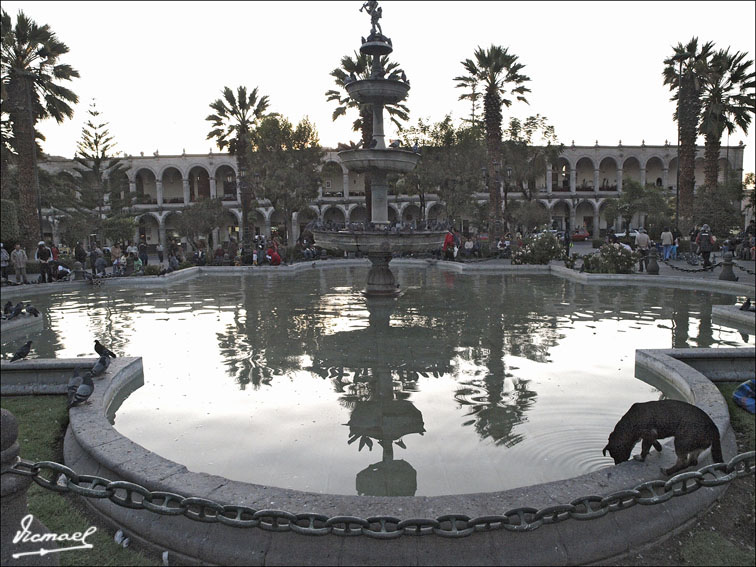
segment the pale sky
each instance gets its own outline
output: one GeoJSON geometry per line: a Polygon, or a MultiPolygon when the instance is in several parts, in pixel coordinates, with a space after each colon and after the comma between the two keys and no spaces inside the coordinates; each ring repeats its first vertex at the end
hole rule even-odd
{"type": "MultiPolygon", "coordinates": [[[[330,71],[339,66],[342,55],[353,55],[370,31],[370,17],[359,9],[363,2],[38,2],[6,0],[1,6],[14,20],[19,8],[40,24],[48,24],[71,51],[61,60],[77,69],[82,76],[67,85],[80,96],[74,118],[59,125],[51,120],[38,124],[47,141],[42,145],[48,154],[72,158],[93,97],[118,145],[116,149],[133,155],[196,153],[219,152],[212,141],[207,140],[209,104],[221,96],[222,87],[244,85],[270,97],[270,110],[281,113],[295,124],[306,115],[315,124],[325,148],[360,138],[351,129],[353,111],[333,122],[331,118],[335,105],[325,100],[324,92],[335,87],[330,71]]],[[[470,114],[470,103],[457,100],[463,89],[455,88],[454,77],[465,74],[460,62],[471,57],[478,46],[502,45],[518,56],[530,80],[529,106],[519,102],[504,111],[505,124],[510,116],[524,117],[537,113],[548,117],[562,143],[615,145],[621,140],[624,145],[676,143],[677,131],[669,89],[662,84],[663,60],[674,52],[671,47],[696,35],[700,42],[715,41],[716,47],[748,52],[754,59],[756,4],[752,2],[433,2],[385,1],[380,25],[395,47],[390,57],[401,64],[412,84],[408,100],[411,126],[421,117],[437,122],[450,112],[456,122],[470,114]]],[[[755,124],[746,137],[740,130],[730,137],[730,144],[746,143],[745,172],[754,171],[755,124]]],[[[396,133],[387,121],[388,138],[396,133]]]]}

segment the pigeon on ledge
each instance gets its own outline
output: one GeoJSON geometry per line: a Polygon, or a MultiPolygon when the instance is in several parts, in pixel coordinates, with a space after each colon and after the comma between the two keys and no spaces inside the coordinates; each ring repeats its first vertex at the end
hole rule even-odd
{"type": "Polygon", "coordinates": [[[92,380],[92,376],[90,372],[86,372],[82,379],[82,383],[78,385],[73,396],[73,400],[69,401],[68,406],[69,409],[79,404],[86,402],[93,392],[94,390],[94,384],[92,380]]]}
{"type": "Polygon", "coordinates": [[[30,303],[26,305],[26,312],[29,314],[35,316],[33,317],[38,317],[41,313],[30,303]]]}
{"type": "Polygon", "coordinates": [[[108,356],[114,358],[117,356],[110,350],[99,342],[99,340],[95,340],[94,348],[97,354],[101,356],[108,356]]]}
{"type": "Polygon", "coordinates": [[[91,376],[98,376],[106,371],[110,364],[110,359],[106,354],[102,354],[91,370],[91,376]]]}
{"type": "Polygon", "coordinates": [[[20,348],[16,351],[11,359],[11,362],[25,358],[29,354],[32,342],[31,340],[26,343],[20,348]]]}

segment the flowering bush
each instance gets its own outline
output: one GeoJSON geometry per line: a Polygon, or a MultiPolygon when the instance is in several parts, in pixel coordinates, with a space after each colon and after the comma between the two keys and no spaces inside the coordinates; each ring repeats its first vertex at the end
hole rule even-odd
{"type": "Polygon", "coordinates": [[[634,266],[639,259],[639,255],[635,252],[633,252],[618,243],[602,245],[597,252],[583,257],[583,265],[586,272],[593,273],[597,273],[626,274],[633,273],[634,266]]]}
{"type": "Polygon", "coordinates": [[[536,235],[532,238],[526,240],[523,247],[515,250],[512,255],[512,264],[548,264],[551,260],[563,258],[565,254],[564,248],[555,235],[548,232],[543,232],[536,235]]]}

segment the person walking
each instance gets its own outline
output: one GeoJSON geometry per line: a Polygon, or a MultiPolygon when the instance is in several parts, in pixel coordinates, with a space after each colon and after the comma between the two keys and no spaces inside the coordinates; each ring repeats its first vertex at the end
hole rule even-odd
{"type": "Polygon", "coordinates": [[[162,265],[164,261],[164,249],[162,243],[159,242],[156,247],[156,251],[158,255],[159,263],[162,265]]]}
{"type": "Polygon", "coordinates": [[[139,252],[138,257],[141,261],[144,267],[148,265],[148,257],[147,246],[145,242],[141,242],[139,246],[139,252]]]}
{"type": "Polygon", "coordinates": [[[645,229],[641,227],[637,236],[636,235],[635,244],[640,254],[639,267],[639,272],[643,272],[645,267],[647,268],[648,257],[651,241],[645,229]]]}
{"type": "Polygon", "coordinates": [[[50,268],[50,263],[52,259],[52,251],[46,246],[44,241],[38,241],[38,247],[35,253],[35,260],[38,262],[40,271],[39,282],[42,283],[52,283],[52,276],[50,268]]]}
{"type": "Polygon", "coordinates": [[[80,242],[77,242],[74,251],[75,260],[82,264],[82,268],[86,268],[85,267],[87,256],[87,254],[83,246],[80,242]]]}
{"type": "Polygon", "coordinates": [[[10,261],[10,255],[4,247],[3,243],[0,243],[0,276],[4,282],[8,280],[8,276],[7,272],[10,261]]]}
{"type": "Polygon", "coordinates": [[[26,267],[28,259],[26,251],[22,249],[20,243],[16,243],[14,249],[10,255],[10,260],[15,270],[15,277],[17,285],[21,283],[21,277],[23,277],[23,283],[28,284],[26,273],[26,267]]]}
{"type": "Polygon", "coordinates": [[[716,238],[712,235],[708,224],[704,224],[696,237],[695,242],[703,258],[703,269],[705,270],[711,268],[710,255],[716,241],[716,238]]]}
{"type": "Polygon", "coordinates": [[[663,260],[668,261],[670,258],[671,252],[674,241],[674,237],[672,232],[670,231],[669,227],[665,227],[663,232],[661,234],[661,243],[663,247],[663,260]]]}

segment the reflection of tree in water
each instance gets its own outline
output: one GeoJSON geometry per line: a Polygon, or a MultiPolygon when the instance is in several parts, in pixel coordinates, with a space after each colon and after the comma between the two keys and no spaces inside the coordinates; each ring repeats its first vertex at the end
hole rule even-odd
{"type": "Polygon", "coordinates": [[[469,408],[465,415],[474,418],[464,422],[463,426],[473,425],[479,436],[484,439],[491,439],[497,445],[511,447],[523,441],[523,435],[513,433],[514,427],[527,420],[526,412],[535,404],[537,393],[527,388],[529,381],[513,378],[508,373],[506,376],[489,374],[483,379],[472,380],[461,383],[454,396],[460,407],[465,406],[469,408]]]}

